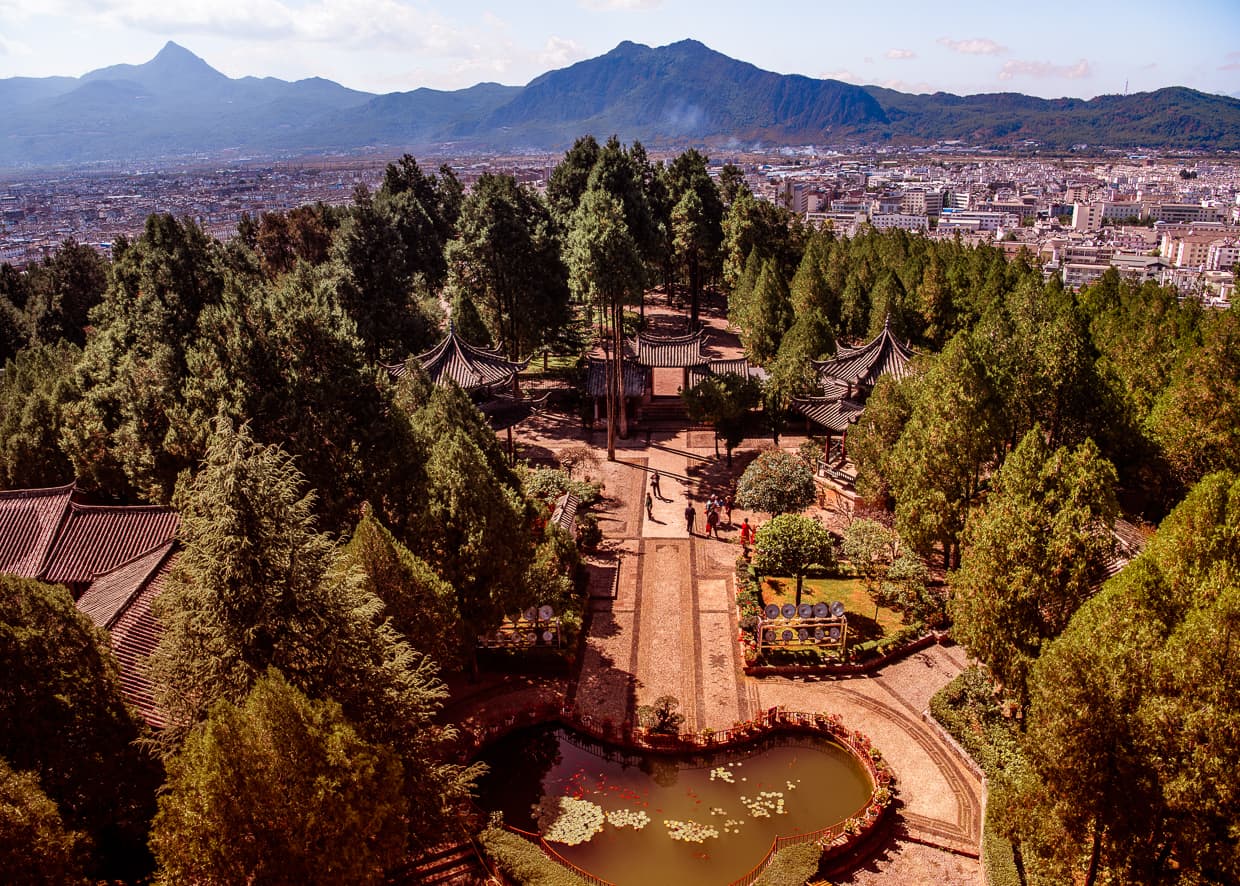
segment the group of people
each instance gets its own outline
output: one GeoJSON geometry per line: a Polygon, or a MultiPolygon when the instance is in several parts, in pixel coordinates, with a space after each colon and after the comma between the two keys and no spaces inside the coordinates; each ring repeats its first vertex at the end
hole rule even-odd
{"type": "MultiPolygon", "coordinates": [[[[706,505],[706,536],[720,538],[719,529],[722,518],[726,518],[727,526],[732,524],[733,496],[730,492],[721,498],[715,493],[711,494],[706,505]]],[[[659,501],[670,501],[661,492],[661,479],[659,471],[654,471],[651,476],[649,489],[646,494],[645,503],[648,518],[653,519],[653,503],[656,497],[659,501]]],[[[741,525],[738,539],[743,549],[744,555],[748,558],[750,549],[755,539],[755,531],[746,516],[741,525]]],[[[687,529],[690,535],[694,534],[697,512],[692,500],[687,500],[684,513],[687,529]]]]}

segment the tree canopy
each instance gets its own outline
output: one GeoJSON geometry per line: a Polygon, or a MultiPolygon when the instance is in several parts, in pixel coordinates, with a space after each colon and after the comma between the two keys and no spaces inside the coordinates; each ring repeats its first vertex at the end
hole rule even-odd
{"type": "Polygon", "coordinates": [[[819,520],[797,514],[780,514],[760,527],[756,533],[754,566],[760,573],[795,576],[796,582],[796,604],[800,606],[804,575],[811,567],[816,565],[828,570],[834,567],[836,559],[834,540],[819,520]]]}
{"type": "Polygon", "coordinates": [[[739,507],[778,515],[802,510],[814,501],[816,493],[812,472],[803,460],[794,455],[776,449],[762,452],[744,471],[737,484],[736,502],[739,507]]]}

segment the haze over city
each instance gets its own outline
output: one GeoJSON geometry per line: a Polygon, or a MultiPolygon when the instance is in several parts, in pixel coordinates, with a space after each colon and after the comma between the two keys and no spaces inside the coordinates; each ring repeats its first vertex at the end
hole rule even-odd
{"type": "Polygon", "coordinates": [[[149,0],[10,0],[0,5],[0,77],[75,75],[109,64],[146,62],[169,39],[182,43],[230,76],[325,77],[355,89],[381,93],[419,88],[457,89],[488,80],[518,86],[543,73],[606,52],[623,39],[657,46],[692,37],[726,54],[771,71],[884,86],[906,92],[1018,92],[1045,97],[1081,97],[1182,86],[1219,94],[1240,95],[1240,5],[1224,0],[1190,0],[1174,9],[1151,3],[1049,3],[1017,11],[1006,5],[969,1],[946,8],[920,3],[859,4],[772,2],[756,6],[734,2],[704,4],[669,0],[555,0],[530,8],[508,3],[387,0],[278,0],[156,3],[149,0]]]}

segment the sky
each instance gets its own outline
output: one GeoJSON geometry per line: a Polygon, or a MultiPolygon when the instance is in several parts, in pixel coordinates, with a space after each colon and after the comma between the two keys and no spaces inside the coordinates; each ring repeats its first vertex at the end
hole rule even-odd
{"type": "Polygon", "coordinates": [[[115,63],[144,63],[172,39],[229,76],[324,77],[353,88],[381,93],[419,88],[459,89],[485,80],[520,86],[543,72],[606,53],[624,39],[656,47],[688,38],[769,71],[885,86],[907,92],[1018,92],[1046,97],[1084,97],[1176,85],[1240,97],[1240,0],[1184,0],[1174,3],[1139,0],[1043,0],[1037,3],[961,0],[946,2],[786,0],[687,2],[678,0],[247,0],[0,0],[0,77],[76,75],[115,63]]]}

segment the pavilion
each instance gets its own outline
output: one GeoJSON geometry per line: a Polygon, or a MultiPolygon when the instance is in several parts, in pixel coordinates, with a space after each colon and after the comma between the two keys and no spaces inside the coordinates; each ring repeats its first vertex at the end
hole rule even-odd
{"type": "Polygon", "coordinates": [[[792,408],[807,418],[807,426],[816,425],[825,430],[827,435],[826,460],[828,469],[832,463],[831,438],[838,435],[841,441],[839,456],[834,462],[841,465],[845,458],[844,443],[848,427],[858,420],[871,393],[879,378],[888,374],[901,381],[912,373],[912,360],[915,354],[911,347],[899,341],[891,330],[889,314],[880,333],[874,339],[858,347],[841,347],[835,357],[813,362],[821,390],[816,396],[792,400],[792,408]]]}

